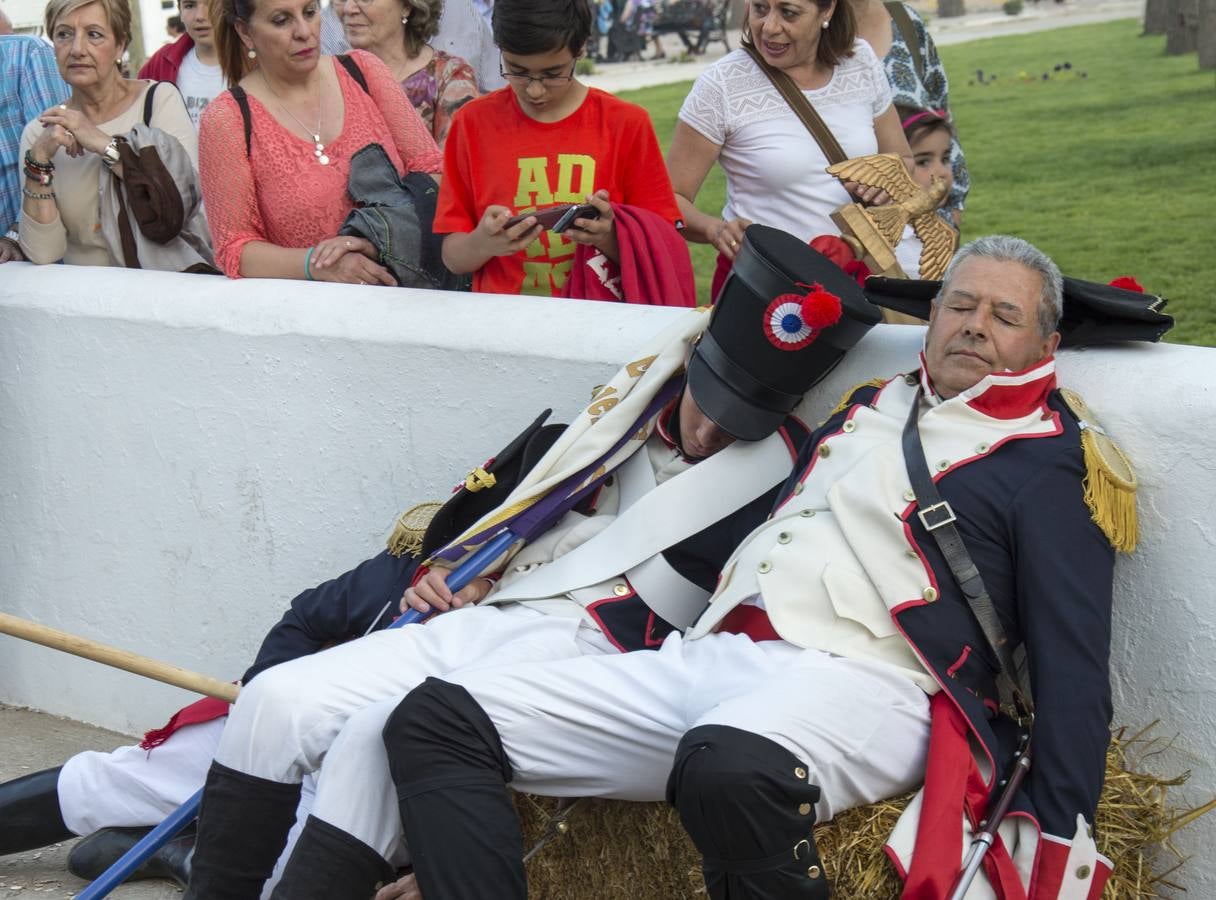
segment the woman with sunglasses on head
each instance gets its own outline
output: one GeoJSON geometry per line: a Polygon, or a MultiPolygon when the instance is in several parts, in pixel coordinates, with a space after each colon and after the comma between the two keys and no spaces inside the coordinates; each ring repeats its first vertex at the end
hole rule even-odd
{"type": "Polygon", "coordinates": [[[756,223],[777,227],[808,241],[820,236],[840,234],[830,213],[855,199],[865,202],[885,202],[887,196],[876,189],[857,186],[851,195],[826,169],[832,160],[767,74],[772,69],[789,77],[841,147],[845,159],[878,153],[897,154],[911,167],[911,151],[901,129],[883,66],[868,43],[858,37],[850,0],[748,0],[743,47],[728,54],[699,76],[681,109],[668,156],[668,170],[687,225],[684,235],[690,241],[712,244],[720,253],[713,288],[714,296],[726,278],[748,225],[756,223]],[[726,174],[726,204],[719,217],[699,210],[694,201],[713,164],[719,163],[726,174]]]}
{"type": "Polygon", "coordinates": [[[402,101],[400,86],[386,66],[373,54],[356,50],[345,60],[321,55],[319,48],[320,7],[317,0],[219,0],[223,14],[213,16],[220,62],[233,89],[217,97],[204,111],[199,134],[202,186],[219,266],[231,277],[275,277],[363,284],[396,285],[370,240],[336,234],[354,204],[347,192],[352,155],[370,143],[380,144],[401,177],[412,171],[440,173],[442,158],[424,123],[410,105],[402,101]]]}
{"type": "Polygon", "coordinates": [[[444,0],[346,0],[341,11],[345,37],[352,47],[370,51],[386,64],[429,129],[439,147],[443,148],[453,113],[479,94],[474,70],[466,60],[434,48],[428,42],[437,33],[444,0]]]}

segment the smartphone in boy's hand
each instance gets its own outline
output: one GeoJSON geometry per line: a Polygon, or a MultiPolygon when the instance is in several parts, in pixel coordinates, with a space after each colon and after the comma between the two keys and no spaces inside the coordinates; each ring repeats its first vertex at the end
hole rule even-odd
{"type": "Polygon", "coordinates": [[[594,206],[590,204],[582,204],[571,207],[551,229],[555,233],[561,234],[568,229],[577,227],[573,224],[576,219],[600,219],[600,211],[594,206]]]}
{"type": "Polygon", "coordinates": [[[537,223],[546,229],[560,234],[572,226],[575,219],[579,218],[592,219],[599,218],[600,213],[595,207],[589,204],[565,204],[532,212],[522,213],[512,217],[505,222],[503,228],[508,229],[533,216],[537,223]]]}

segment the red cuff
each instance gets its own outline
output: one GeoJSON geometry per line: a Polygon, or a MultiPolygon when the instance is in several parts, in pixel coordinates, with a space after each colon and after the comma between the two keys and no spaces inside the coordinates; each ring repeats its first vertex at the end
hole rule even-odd
{"type": "Polygon", "coordinates": [[[1094,864],[1095,871],[1091,873],[1088,865],[1082,865],[1071,871],[1067,869],[1071,842],[1044,833],[1041,837],[1038,859],[1030,893],[1029,900],[1055,900],[1060,894],[1062,888],[1066,881],[1092,878],[1086,900],[1100,900],[1105,885],[1111,873],[1111,869],[1101,857],[1094,864]]]}

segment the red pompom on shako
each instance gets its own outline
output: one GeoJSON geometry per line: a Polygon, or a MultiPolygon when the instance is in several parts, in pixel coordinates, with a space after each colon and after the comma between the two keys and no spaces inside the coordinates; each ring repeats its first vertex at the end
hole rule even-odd
{"type": "Polygon", "coordinates": [[[796,286],[808,289],[805,294],[787,293],[777,296],[767,307],[764,314],[764,333],[771,343],[780,350],[797,351],[811,344],[822,331],[838,322],[843,312],[840,297],[825,290],[820,283],[807,284],[798,282],[796,286]]]}
{"type": "Polygon", "coordinates": [[[1144,293],[1145,289],[1138,282],[1134,276],[1121,276],[1109,282],[1110,286],[1139,293],[1144,293]]]}

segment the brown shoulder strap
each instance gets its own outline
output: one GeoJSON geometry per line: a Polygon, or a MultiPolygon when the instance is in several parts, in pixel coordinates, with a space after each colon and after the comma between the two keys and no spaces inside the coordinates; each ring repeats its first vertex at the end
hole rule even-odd
{"type": "Polygon", "coordinates": [[[748,53],[774,85],[822,149],[830,164],[840,163],[848,158],[830,130],[803,93],[786,73],[769,65],[755,47],[748,43],[742,43],[743,49],[748,53]]]}
{"type": "Polygon", "coordinates": [[[919,81],[923,83],[925,74],[922,48],[918,33],[905,5],[899,0],[888,0],[884,4],[909,49],[919,81]]]}

